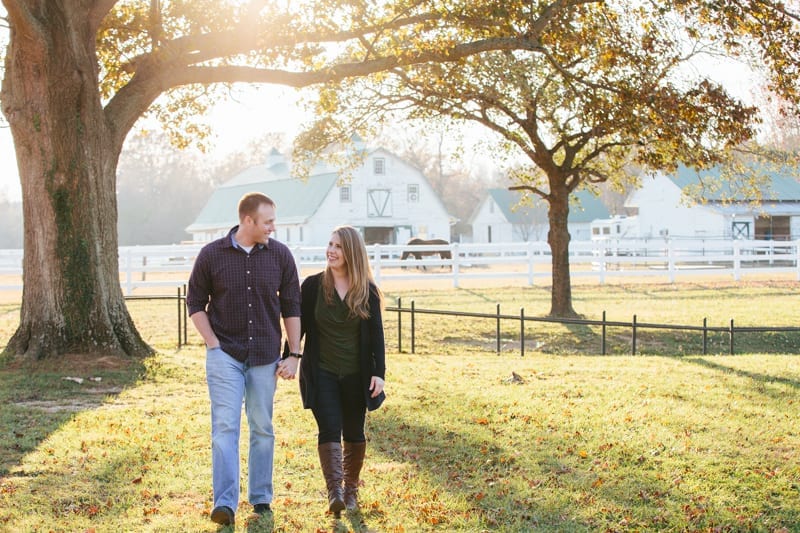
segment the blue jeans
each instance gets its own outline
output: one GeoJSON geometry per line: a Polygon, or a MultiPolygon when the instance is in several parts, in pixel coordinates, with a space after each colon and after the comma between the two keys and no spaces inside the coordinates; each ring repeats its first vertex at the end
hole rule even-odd
{"type": "Polygon", "coordinates": [[[212,447],[212,466],[214,507],[227,506],[236,512],[239,500],[239,443],[242,402],[244,400],[250,435],[248,462],[248,499],[251,504],[271,503],[273,496],[273,470],[274,436],[272,421],[274,396],[277,378],[276,374],[277,362],[267,365],[252,367],[231,357],[220,348],[207,350],[206,365],[207,380],[211,405],[212,447]]]}

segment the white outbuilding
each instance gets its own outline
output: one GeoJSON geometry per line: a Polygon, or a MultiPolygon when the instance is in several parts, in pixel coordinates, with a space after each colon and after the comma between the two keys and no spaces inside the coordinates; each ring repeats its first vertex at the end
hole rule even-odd
{"type": "MultiPolygon", "coordinates": [[[[548,206],[546,200],[538,199],[531,205],[519,204],[521,197],[520,193],[501,188],[487,189],[487,194],[477,207],[470,219],[472,227],[472,240],[477,243],[546,241],[549,229],[548,206]]],[[[609,211],[599,198],[589,191],[582,190],[576,192],[570,206],[568,229],[572,240],[589,240],[591,236],[590,224],[593,219],[609,217],[609,211]]]]}
{"type": "Polygon", "coordinates": [[[641,187],[630,194],[624,204],[630,216],[628,225],[635,221],[637,226],[630,234],[639,238],[671,238],[789,240],[800,239],[800,184],[796,178],[797,171],[792,169],[752,171],[755,177],[735,174],[723,177],[721,168],[698,172],[681,166],[673,176],[661,173],[643,179],[641,187]]]}

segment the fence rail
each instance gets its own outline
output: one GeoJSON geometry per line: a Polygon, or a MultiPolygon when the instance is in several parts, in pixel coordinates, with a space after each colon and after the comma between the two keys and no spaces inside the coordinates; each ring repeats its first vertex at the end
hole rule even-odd
{"type": "MultiPolygon", "coordinates": [[[[641,240],[576,241],[570,244],[570,275],[574,277],[593,278],[601,285],[611,278],[625,276],[660,277],[672,283],[679,277],[714,274],[720,276],[729,276],[736,281],[749,274],[791,273],[800,281],[800,241],[711,240],[695,239],[651,239],[641,240]]],[[[467,244],[452,243],[448,247],[452,258],[425,256],[421,259],[401,259],[403,251],[435,252],[442,249],[442,245],[369,245],[368,251],[377,282],[432,279],[448,280],[457,288],[464,280],[485,279],[513,279],[532,285],[538,282],[549,283],[551,276],[551,259],[549,246],[543,241],[523,243],[467,244]]],[[[201,245],[189,245],[120,247],[119,252],[120,281],[126,295],[133,295],[136,288],[179,287],[185,283],[201,245]]],[[[0,290],[20,290],[22,286],[22,250],[0,250],[0,290]]],[[[325,264],[325,248],[291,246],[301,274],[322,269],[325,264]]]]}
{"type": "MultiPolygon", "coordinates": [[[[601,330],[599,352],[602,356],[607,354],[607,327],[629,328],[631,332],[631,355],[637,355],[637,336],[639,331],[645,329],[655,329],[677,331],[694,331],[702,334],[702,355],[708,355],[708,333],[724,333],[728,335],[729,355],[735,355],[735,341],[738,333],[764,333],[783,332],[800,333],[800,327],[784,326],[735,326],[733,318],[728,326],[708,326],[707,319],[703,318],[703,326],[689,325],[650,323],[637,322],[637,315],[633,315],[631,322],[606,320],[606,312],[602,311],[602,320],[570,318],[538,317],[525,316],[524,308],[520,309],[520,315],[500,314],[500,304],[496,304],[496,314],[426,309],[418,309],[412,299],[409,307],[402,307],[402,300],[398,299],[396,306],[386,306],[386,313],[396,313],[398,334],[397,343],[398,351],[402,353],[403,325],[403,314],[410,315],[410,324],[411,354],[416,353],[416,315],[423,314],[443,316],[491,319],[496,321],[496,351],[499,356],[501,349],[501,321],[519,321],[519,334],[520,356],[525,357],[525,324],[529,322],[543,322],[595,326],[599,326],[601,330]]],[[[794,349],[800,354],[800,343],[794,349]]]]}
{"type": "MultiPolygon", "coordinates": [[[[702,341],[702,355],[708,355],[708,334],[713,333],[722,333],[728,336],[728,353],[733,356],[736,352],[735,341],[740,333],[800,333],[800,327],[786,326],[736,326],[732,318],[728,326],[709,326],[705,317],[701,326],[693,325],[669,324],[639,322],[634,314],[631,321],[621,321],[607,320],[605,310],[600,320],[571,318],[535,317],[525,315],[525,311],[522,307],[518,315],[501,313],[500,304],[496,304],[496,313],[484,313],[416,308],[413,299],[408,307],[403,307],[402,299],[398,298],[395,306],[387,306],[385,310],[387,318],[391,312],[396,314],[397,326],[397,351],[403,353],[403,314],[408,315],[410,320],[409,331],[405,333],[410,337],[410,353],[416,354],[416,340],[419,329],[416,323],[417,315],[432,315],[450,317],[488,319],[495,322],[496,354],[501,355],[501,322],[519,322],[519,355],[524,358],[526,350],[526,323],[535,323],[540,322],[577,325],[595,326],[601,328],[599,351],[600,355],[607,355],[607,328],[614,327],[630,329],[630,355],[638,355],[638,334],[641,330],[650,329],[676,331],[692,331],[700,334],[702,341]]],[[[188,313],[185,305],[186,289],[185,285],[176,290],[176,295],[142,296],[128,296],[125,300],[174,300],[176,304],[177,325],[176,334],[178,349],[188,344],[188,313]]],[[[800,343],[794,347],[800,354],[800,343]]]]}

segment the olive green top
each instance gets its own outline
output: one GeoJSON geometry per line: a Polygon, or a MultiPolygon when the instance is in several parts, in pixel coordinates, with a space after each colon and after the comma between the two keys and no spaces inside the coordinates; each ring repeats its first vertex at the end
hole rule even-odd
{"type": "Polygon", "coordinates": [[[356,374],[360,372],[359,361],[359,347],[360,319],[356,316],[351,317],[347,306],[339,296],[337,291],[334,291],[333,305],[327,305],[325,301],[324,290],[319,290],[315,310],[315,315],[320,335],[320,367],[341,376],[356,374]]]}

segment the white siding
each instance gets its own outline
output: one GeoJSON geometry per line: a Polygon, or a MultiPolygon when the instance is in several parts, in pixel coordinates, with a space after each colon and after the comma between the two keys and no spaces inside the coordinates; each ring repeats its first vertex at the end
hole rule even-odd
{"type": "Polygon", "coordinates": [[[351,190],[351,202],[340,202],[339,187],[334,187],[310,220],[306,245],[322,245],[327,243],[332,229],[337,225],[348,224],[359,228],[372,227],[393,227],[396,243],[406,242],[410,237],[420,236],[450,240],[450,217],[425,177],[418,171],[386,151],[377,150],[368,156],[363,165],[354,172],[348,184],[351,190]],[[389,203],[384,214],[390,216],[370,216],[369,203],[369,193],[372,189],[389,191],[389,203]],[[408,202],[408,184],[418,185],[418,202],[408,202]],[[382,158],[384,162],[384,174],[375,174],[374,158],[382,158]]]}
{"type": "Polygon", "coordinates": [[[626,202],[626,207],[638,207],[639,233],[640,238],[677,237],[698,237],[719,238],[730,234],[730,223],[728,218],[715,209],[699,204],[685,204],[680,188],[666,176],[659,174],[652,178],[643,178],[642,187],[631,194],[626,202]]]}

